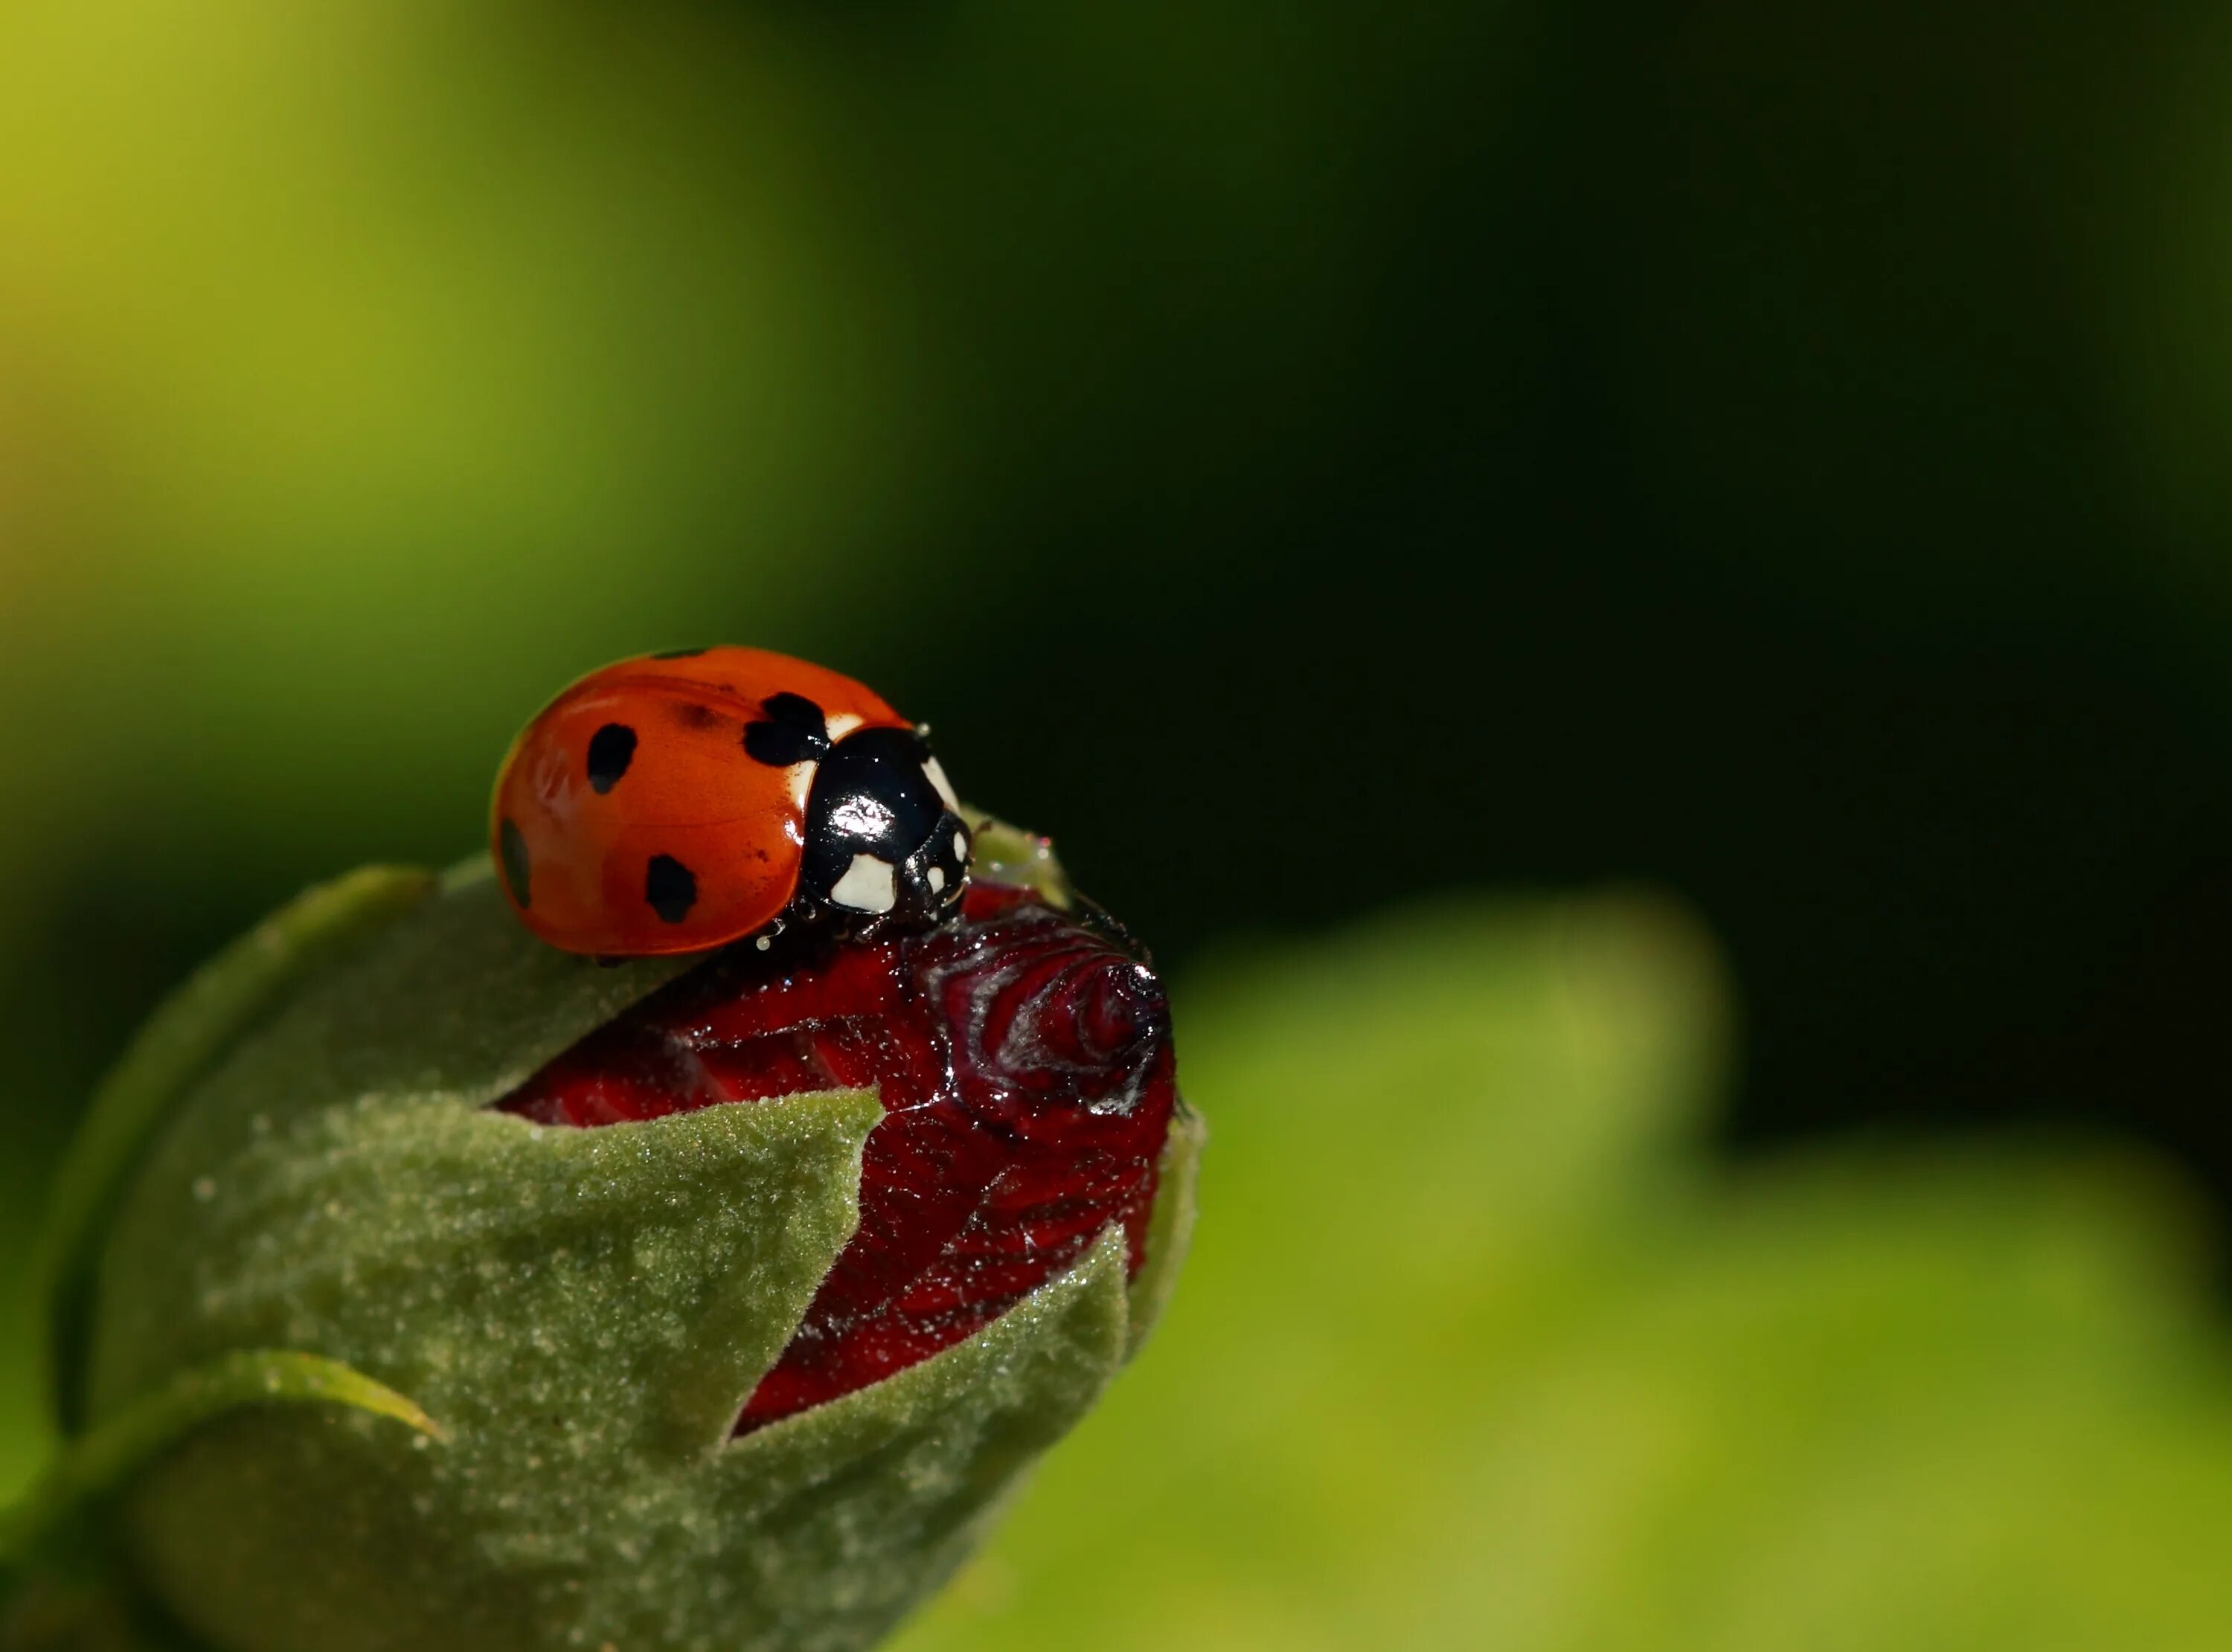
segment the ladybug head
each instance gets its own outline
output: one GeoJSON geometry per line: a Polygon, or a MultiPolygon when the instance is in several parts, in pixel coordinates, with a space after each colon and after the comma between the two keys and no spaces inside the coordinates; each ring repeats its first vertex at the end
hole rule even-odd
{"type": "Polygon", "coordinates": [[[832,743],[818,762],[806,810],[799,895],[834,926],[856,936],[925,929],[940,922],[957,906],[966,882],[970,839],[953,793],[922,730],[877,726],[859,729],[832,743]]]}

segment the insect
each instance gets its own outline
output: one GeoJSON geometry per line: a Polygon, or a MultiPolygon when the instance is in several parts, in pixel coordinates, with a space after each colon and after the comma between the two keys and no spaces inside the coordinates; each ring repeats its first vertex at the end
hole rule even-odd
{"type": "Polygon", "coordinates": [[[966,881],[971,836],[925,734],[861,683],[828,669],[763,650],[724,646],[630,658],[592,672],[561,692],[516,739],[499,773],[491,809],[491,845],[503,886],[517,915],[541,938],[569,951],[613,957],[697,951],[751,937],[762,950],[784,929],[810,926],[858,938],[932,927],[957,907],[966,881]]]}

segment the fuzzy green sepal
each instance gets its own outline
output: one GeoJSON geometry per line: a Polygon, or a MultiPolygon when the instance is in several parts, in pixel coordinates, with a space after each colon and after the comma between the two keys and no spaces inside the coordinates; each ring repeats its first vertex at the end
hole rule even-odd
{"type": "Polygon", "coordinates": [[[1139,1352],[1155,1327],[1175,1290],[1180,1269],[1189,1250],[1196,1217],[1199,1160],[1209,1133],[1204,1119],[1180,1099],[1159,1163],[1157,1195],[1145,1239],[1144,1260],[1129,1289],[1129,1331],[1126,1351],[1127,1360],[1139,1352]]]}
{"type": "Polygon", "coordinates": [[[413,1402],[334,1360],[289,1351],[247,1350],[224,1355],[204,1367],[189,1370],[70,1444],[23,1500],[0,1513],[0,1567],[22,1568],[64,1539],[68,1532],[171,1448],[219,1416],[250,1406],[279,1403],[341,1406],[399,1422],[428,1437],[439,1437],[440,1428],[413,1402]]]}
{"type": "Polygon", "coordinates": [[[81,1410],[86,1299],[100,1234],[145,1147],[178,1097],[282,1001],[310,969],[423,899],[435,883],[430,873],[409,868],[370,865],[310,890],[269,917],[204,965],[152,1016],[98,1089],[56,1178],[30,1275],[46,1325],[50,1401],[62,1427],[75,1426],[81,1410]]]}
{"type": "MultiPolygon", "coordinates": [[[[705,1522],[690,1473],[719,1454],[748,1392],[775,1359],[853,1224],[861,1143],[881,1111],[866,1093],[834,1092],[594,1130],[542,1129],[510,1116],[424,1102],[334,1112],[233,1166],[236,1190],[190,1247],[191,1265],[117,1307],[135,1357],[244,1338],[291,1335],[383,1377],[444,1420],[445,1441],[416,1451],[336,1416],[243,1414],[204,1431],[147,1477],[133,1503],[133,1535],[157,1594],[221,1645],[244,1649],[555,1646],[584,1621],[608,1639],[613,1593],[633,1594],[652,1560],[705,1522]],[[320,1566],[275,1589],[274,1563],[289,1552],[320,1555],[320,1566]],[[183,1291],[195,1310],[159,1324],[163,1302],[183,1291]]],[[[149,1278],[161,1260],[141,1252],[131,1267],[149,1278]]],[[[133,1361],[96,1367],[120,1384],[133,1361]]]]}
{"type": "Polygon", "coordinates": [[[438,1437],[438,1427],[408,1399],[334,1361],[289,1351],[243,1351],[185,1373],[68,1445],[22,1500],[0,1513],[0,1647],[13,1652],[199,1652],[119,1575],[102,1527],[114,1497],[176,1445],[216,1418],[243,1409],[277,1404],[349,1408],[438,1437]]]}

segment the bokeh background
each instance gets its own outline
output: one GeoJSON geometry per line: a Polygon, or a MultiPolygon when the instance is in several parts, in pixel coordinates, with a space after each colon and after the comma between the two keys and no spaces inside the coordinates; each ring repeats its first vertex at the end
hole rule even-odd
{"type": "MultiPolygon", "coordinates": [[[[86,1090],[137,1020],[200,956],[304,883],[366,858],[446,861],[476,845],[491,768],[516,726],[580,670],[639,649],[749,640],[853,670],[923,717],[973,798],[1054,834],[1079,878],[1152,941],[1177,991],[1189,1085],[1219,1126],[1196,1272],[1156,1350],[1046,1474],[998,1547],[917,1630],[924,1646],[2223,1646],[2232,1616],[2209,1540],[2232,1503],[2232,1356],[2222,1345],[2219,1208],[2232,1183],[2232,6],[1489,0],[1457,7],[1219,0],[439,5],[27,0],[0,14],[0,690],[10,796],[0,821],[0,1287],[86,1090]]],[[[36,1460],[23,1338],[0,1336],[0,1488],[36,1460]]]]}

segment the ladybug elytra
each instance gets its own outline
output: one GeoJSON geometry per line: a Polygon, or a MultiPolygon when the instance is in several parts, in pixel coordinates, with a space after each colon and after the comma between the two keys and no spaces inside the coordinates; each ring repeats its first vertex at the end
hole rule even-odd
{"type": "Polygon", "coordinates": [[[696,951],[806,925],[859,937],[932,926],[956,907],[966,880],[970,839],[954,794],[925,736],[866,686],[826,668],[766,651],[728,646],[621,660],[568,686],[522,732],[500,770],[491,811],[491,845],[504,891],[520,917],[542,939],[569,951],[619,957],[696,951]]]}

